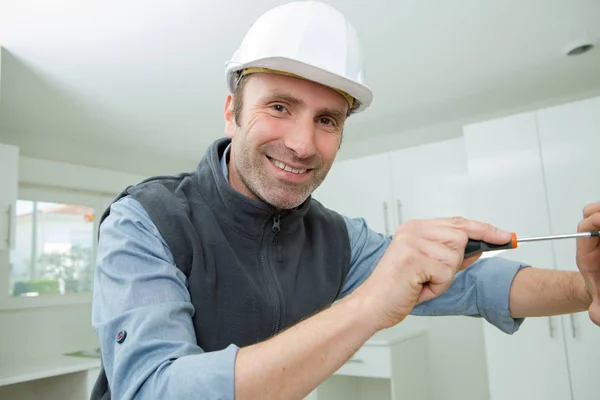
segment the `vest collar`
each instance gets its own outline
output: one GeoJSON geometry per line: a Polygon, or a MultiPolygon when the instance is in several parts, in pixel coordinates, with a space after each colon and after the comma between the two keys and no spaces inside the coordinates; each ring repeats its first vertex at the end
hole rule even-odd
{"type": "MultiPolygon", "coordinates": [[[[225,220],[247,234],[254,235],[262,235],[265,226],[278,211],[272,206],[262,201],[252,199],[235,190],[229,183],[221,161],[224,154],[231,142],[231,138],[221,138],[211,144],[196,171],[203,197],[210,202],[212,208],[216,215],[226,216],[225,220]],[[206,194],[210,193],[210,197],[206,194]]],[[[310,195],[301,205],[294,209],[279,212],[281,219],[281,228],[282,232],[289,229],[306,214],[310,206],[311,200],[310,195]]]]}

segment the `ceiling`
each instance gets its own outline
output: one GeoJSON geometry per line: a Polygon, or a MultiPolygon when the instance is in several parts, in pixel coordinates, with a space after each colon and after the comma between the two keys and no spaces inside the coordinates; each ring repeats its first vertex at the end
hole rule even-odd
{"type": "MultiPolygon", "coordinates": [[[[195,0],[119,1],[75,0],[63,1],[0,0],[1,89],[0,96],[0,142],[18,144],[23,155],[140,173],[157,173],[193,167],[205,150],[206,145],[223,134],[223,108],[226,92],[223,68],[252,22],[263,12],[285,1],[265,0],[195,0]]],[[[410,0],[378,0],[364,1],[330,0],[355,25],[362,39],[367,60],[367,77],[375,95],[372,108],[349,119],[343,143],[413,130],[420,127],[510,110],[545,100],[600,91],[600,0],[410,0]],[[596,49],[577,57],[565,57],[564,49],[580,42],[596,43],[596,49]]]]}

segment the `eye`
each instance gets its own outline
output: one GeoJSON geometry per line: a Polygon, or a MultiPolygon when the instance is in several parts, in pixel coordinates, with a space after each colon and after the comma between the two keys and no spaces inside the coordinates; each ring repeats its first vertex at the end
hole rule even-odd
{"type": "Polygon", "coordinates": [[[329,118],[325,117],[321,117],[319,120],[320,123],[329,126],[335,126],[335,124],[333,120],[329,118]]]}
{"type": "Polygon", "coordinates": [[[283,113],[283,112],[287,112],[287,110],[283,105],[279,104],[275,104],[271,106],[271,108],[278,112],[283,113]]]}

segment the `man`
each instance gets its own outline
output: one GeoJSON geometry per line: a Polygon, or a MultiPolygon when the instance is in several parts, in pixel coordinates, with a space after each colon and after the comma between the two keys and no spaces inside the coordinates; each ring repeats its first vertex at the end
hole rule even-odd
{"type": "MultiPolygon", "coordinates": [[[[355,30],[336,9],[318,2],[297,2],[274,8],[255,22],[227,67],[227,80],[230,90],[224,109],[226,139],[215,141],[193,173],[153,178],[124,191],[104,214],[100,229],[93,306],[93,322],[102,346],[103,370],[92,398],[147,399],[301,399],[334,372],[374,333],[402,322],[407,315],[465,315],[482,317],[506,333],[514,333],[525,317],[587,311],[596,324],[600,324],[600,250],[597,238],[577,241],[577,262],[581,273],[539,269],[497,258],[476,261],[477,256],[464,259],[464,248],[469,237],[499,244],[510,241],[510,234],[483,223],[457,218],[405,222],[390,238],[369,230],[363,219],[349,219],[325,208],[309,196],[326,177],[341,143],[344,124],[349,115],[367,109],[372,94],[364,82],[364,66],[355,30]]],[[[600,229],[600,203],[585,208],[579,231],[600,229]]]]}

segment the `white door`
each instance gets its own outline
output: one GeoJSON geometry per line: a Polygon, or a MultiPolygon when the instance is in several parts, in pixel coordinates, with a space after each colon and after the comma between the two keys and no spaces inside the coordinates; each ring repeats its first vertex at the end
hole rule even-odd
{"type": "MultiPolygon", "coordinates": [[[[527,113],[468,126],[464,129],[469,174],[471,182],[472,217],[515,233],[519,236],[544,235],[550,233],[549,218],[534,113],[527,113]]],[[[559,318],[528,318],[514,335],[508,335],[488,324],[484,324],[484,333],[490,394],[491,400],[521,399],[534,400],[560,400],[571,399],[562,331],[559,318]]],[[[530,264],[542,268],[554,268],[551,244],[547,242],[538,242],[504,252],[500,256],[530,264]]]]}
{"type": "Polygon", "coordinates": [[[359,217],[364,218],[371,229],[383,234],[393,234],[395,230],[392,215],[390,169],[389,156],[388,153],[334,162],[328,175],[322,184],[314,193],[314,198],[322,203],[327,207],[351,218],[359,217]]]}
{"type": "MultiPolygon", "coordinates": [[[[538,113],[539,131],[546,177],[552,232],[556,234],[576,232],[577,226],[582,217],[581,211],[586,204],[600,201],[600,163],[597,158],[600,147],[600,97],[543,110],[538,113]]],[[[562,318],[566,328],[567,348],[574,400],[587,400],[598,399],[598,380],[600,376],[598,365],[600,358],[600,328],[590,321],[587,311],[562,318]]],[[[558,269],[577,270],[575,260],[576,248],[574,239],[554,241],[558,269]]]]}
{"type": "Polygon", "coordinates": [[[15,208],[16,204],[18,185],[18,160],[19,152],[18,147],[2,144],[0,144],[0,251],[5,250],[14,245],[14,238],[15,220],[14,216],[16,212],[15,208]]]}

